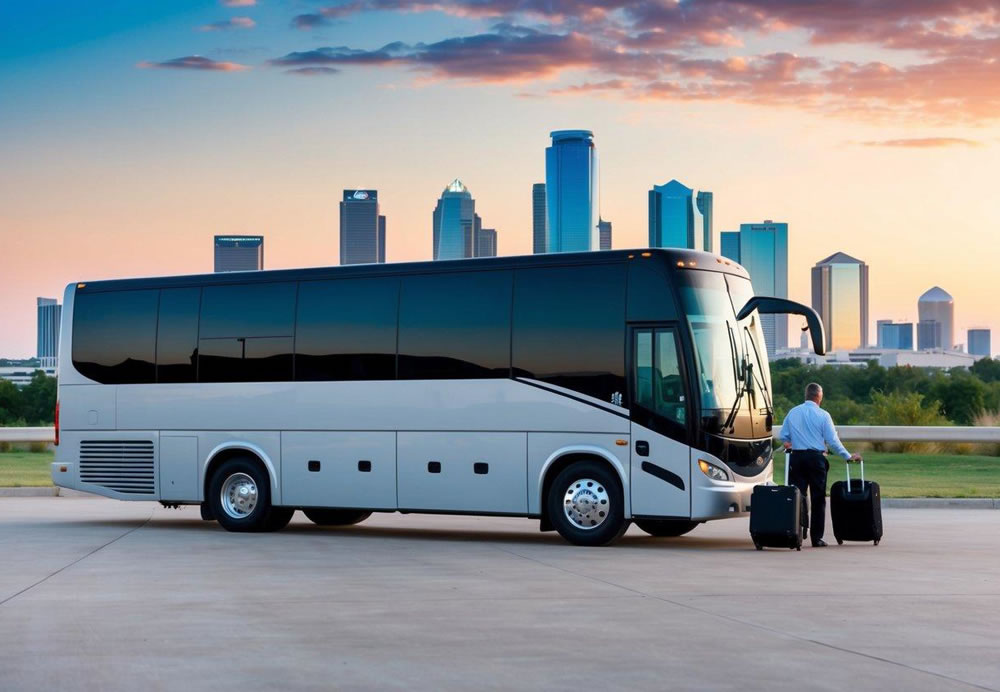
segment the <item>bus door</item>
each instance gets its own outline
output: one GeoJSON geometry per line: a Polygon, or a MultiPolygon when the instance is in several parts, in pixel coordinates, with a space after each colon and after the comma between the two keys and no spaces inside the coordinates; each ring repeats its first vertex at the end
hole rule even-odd
{"type": "Polygon", "coordinates": [[[631,450],[631,509],[634,516],[690,518],[690,448],[687,442],[690,404],[681,356],[680,344],[676,327],[663,325],[634,327],[630,330],[631,450]]]}

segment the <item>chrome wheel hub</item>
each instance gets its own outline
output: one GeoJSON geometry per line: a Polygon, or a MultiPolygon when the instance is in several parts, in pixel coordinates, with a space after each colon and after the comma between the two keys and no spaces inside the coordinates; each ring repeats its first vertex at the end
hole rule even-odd
{"type": "Polygon", "coordinates": [[[600,526],[606,519],[610,510],[610,497],[604,485],[592,479],[581,479],[569,484],[564,499],[564,512],[566,517],[574,527],[586,530],[594,529],[600,526]]]}
{"type": "Polygon", "coordinates": [[[222,485],[221,494],[221,503],[223,509],[229,517],[236,519],[244,519],[254,511],[258,501],[258,491],[255,481],[248,475],[241,472],[229,476],[222,485]]]}

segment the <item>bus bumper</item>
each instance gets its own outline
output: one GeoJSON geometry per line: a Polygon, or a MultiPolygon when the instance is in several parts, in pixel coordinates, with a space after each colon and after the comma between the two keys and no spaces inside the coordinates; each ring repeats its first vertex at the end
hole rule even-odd
{"type": "MultiPolygon", "coordinates": [[[[771,465],[760,475],[752,479],[738,476],[729,471],[731,481],[717,481],[706,476],[694,461],[692,470],[691,515],[692,520],[702,521],[743,516],[749,513],[752,493],[755,486],[772,482],[774,469],[771,465]]],[[[721,467],[726,468],[721,462],[717,462],[721,467]]]]}

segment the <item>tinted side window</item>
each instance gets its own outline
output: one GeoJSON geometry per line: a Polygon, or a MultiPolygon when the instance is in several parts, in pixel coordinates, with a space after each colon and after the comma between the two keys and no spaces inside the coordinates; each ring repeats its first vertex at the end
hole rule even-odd
{"type": "Polygon", "coordinates": [[[415,379],[506,378],[510,373],[510,315],[512,274],[508,271],[492,271],[403,277],[402,281],[399,328],[399,379],[415,379]]]}
{"type": "Polygon", "coordinates": [[[625,391],[625,265],[517,269],[515,280],[514,317],[512,350],[514,376],[536,379],[583,393],[610,403],[622,401],[625,391]]]}
{"type": "Polygon", "coordinates": [[[198,339],[199,309],[201,294],[201,288],[163,289],[160,294],[159,315],[156,352],[156,365],[157,383],[171,383],[196,382],[196,374],[198,339]]]}
{"type": "Polygon", "coordinates": [[[399,278],[395,277],[306,282],[300,283],[297,313],[295,375],[297,380],[395,380],[396,334],[399,278]]]}
{"type": "Polygon", "coordinates": [[[203,289],[200,326],[198,377],[200,382],[289,381],[293,376],[293,338],[295,305],[297,284],[293,283],[263,283],[235,285],[208,286],[203,289]]]}
{"type": "Polygon", "coordinates": [[[155,345],[156,341],[158,290],[137,290],[94,293],[77,293],[74,303],[73,334],[73,366],[84,376],[105,384],[150,383],[155,381],[155,345]]]}

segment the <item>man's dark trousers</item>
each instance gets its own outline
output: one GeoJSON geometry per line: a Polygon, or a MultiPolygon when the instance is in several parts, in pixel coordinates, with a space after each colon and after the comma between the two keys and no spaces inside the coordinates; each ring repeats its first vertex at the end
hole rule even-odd
{"type": "Polygon", "coordinates": [[[826,490],[829,465],[825,455],[819,451],[809,450],[792,450],[789,471],[789,482],[798,487],[804,499],[808,488],[810,499],[811,510],[810,525],[810,534],[813,544],[823,538],[825,527],[826,490]]]}

